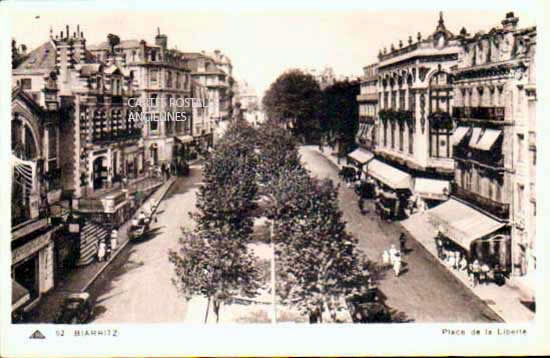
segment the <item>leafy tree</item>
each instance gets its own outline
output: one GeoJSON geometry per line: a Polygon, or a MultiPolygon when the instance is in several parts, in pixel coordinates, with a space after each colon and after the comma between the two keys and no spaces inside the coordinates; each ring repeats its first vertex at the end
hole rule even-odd
{"type": "Polygon", "coordinates": [[[330,139],[339,141],[342,151],[347,151],[350,146],[354,143],[356,134],[359,126],[358,117],[358,107],[356,98],[359,93],[359,86],[358,82],[340,81],[324,89],[322,96],[322,105],[321,122],[324,133],[333,138],[330,139]]]}
{"type": "Polygon", "coordinates": [[[230,228],[197,232],[191,232],[183,230],[183,237],[179,239],[180,246],[179,251],[169,251],[169,261],[174,265],[176,277],[173,281],[174,285],[189,299],[194,295],[206,296],[208,303],[205,315],[205,322],[207,321],[210,302],[213,306],[213,310],[216,315],[216,322],[219,322],[221,304],[237,294],[249,297],[254,297],[259,286],[260,274],[252,254],[247,253],[244,245],[230,228]]]}
{"type": "Polygon", "coordinates": [[[319,85],[313,76],[306,74],[299,70],[290,70],[279,76],[266,92],[262,101],[263,106],[269,118],[284,123],[287,127],[292,129],[293,134],[303,138],[307,141],[312,139],[315,133],[319,131],[318,119],[317,119],[321,95],[321,91],[319,85]]]}
{"type": "Polygon", "coordinates": [[[369,264],[357,248],[357,240],[346,232],[342,212],[338,209],[337,196],[337,189],[330,180],[320,181],[311,179],[305,182],[302,190],[305,194],[299,197],[302,201],[295,204],[303,215],[288,220],[285,224],[277,227],[277,236],[280,243],[277,255],[280,273],[285,279],[279,291],[287,303],[295,305],[304,313],[310,317],[310,322],[319,322],[323,311],[328,310],[333,320],[336,320],[336,311],[347,308],[342,305],[347,297],[352,294],[359,288],[367,284],[369,264]]]}
{"type": "Polygon", "coordinates": [[[236,294],[254,296],[258,287],[259,273],[253,256],[247,252],[246,244],[250,241],[253,224],[251,214],[256,205],[255,200],[257,188],[256,181],[256,154],[254,150],[255,132],[244,122],[240,121],[231,124],[216,150],[204,163],[204,175],[203,182],[197,195],[197,213],[191,215],[197,224],[193,232],[184,231],[181,239],[179,252],[170,251],[169,258],[174,265],[176,276],[174,283],[188,297],[197,294],[205,296],[211,302],[218,321],[221,304],[236,294]]]}

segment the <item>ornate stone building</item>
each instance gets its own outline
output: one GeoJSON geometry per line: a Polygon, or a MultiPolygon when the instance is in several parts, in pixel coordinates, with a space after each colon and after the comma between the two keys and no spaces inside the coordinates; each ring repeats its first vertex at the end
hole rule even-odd
{"type": "MultiPolygon", "coordinates": [[[[23,90],[23,86],[28,88],[33,85],[27,81],[20,82],[12,91],[12,107],[11,130],[12,139],[11,174],[11,247],[12,311],[13,318],[17,320],[21,312],[31,309],[40,299],[41,295],[53,287],[55,267],[54,256],[54,243],[59,237],[62,226],[59,221],[51,220],[52,213],[57,211],[61,195],[61,182],[59,162],[60,114],[56,101],[57,91],[53,78],[56,74],[45,74],[43,79],[45,84],[40,95],[36,95],[37,100],[23,90]]],[[[34,89],[40,89],[36,83],[34,89]]]]}
{"type": "Polygon", "coordinates": [[[390,51],[385,48],[379,52],[377,69],[378,75],[378,120],[376,154],[379,159],[374,159],[367,168],[369,174],[388,190],[399,192],[400,202],[404,205],[408,193],[414,193],[429,203],[436,203],[447,198],[448,190],[448,182],[453,176],[454,165],[451,141],[453,126],[451,115],[453,96],[451,69],[457,62],[460,49],[457,37],[445,27],[442,12],[434,32],[424,39],[419,32],[414,40],[410,35],[405,44],[400,40],[398,46],[391,45],[390,51]]]}
{"type": "MultiPolygon", "coordinates": [[[[516,275],[524,275],[535,267],[534,247],[536,206],[535,181],[536,148],[535,137],[535,110],[536,98],[535,75],[535,58],[536,28],[517,29],[518,18],[512,13],[508,13],[501,26],[493,28],[487,33],[481,32],[471,35],[463,28],[458,37],[461,49],[458,63],[454,71],[454,99],[453,116],[457,123],[457,128],[453,137],[455,166],[455,178],[451,194],[454,200],[466,205],[468,214],[473,208],[476,212],[469,217],[472,226],[475,218],[484,215],[484,225],[475,226],[475,235],[465,236],[461,234],[459,226],[464,228],[471,224],[465,222],[451,224],[449,230],[453,231],[476,256],[499,264],[516,275]]],[[[455,210],[454,215],[460,214],[455,210]]]]}
{"type": "MultiPolygon", "coordinates": [[[[44,108],[59,108],[59,152],[56,159],[63,195],[78,221],[78,226],[68,226],[75,230],[67,234],[78,236],[71,241],[77,243],[78,264],[86,264],[92,261],[95,254],[98,241],[108,234],[104,225],[118,225],[130,217],[132,204],[132,185],[139,183],[149,183],[146,177],[143,141],[139,125],[130,114],[140,109],[129,107],[128,100],[135,96],[132,73],[114,62],[102,63],[87,50],[85,37],[79,28],[71,34],[67,25],[66,31],[54,36],[52,32],[48,41],[29,53],[28,58],[12,71],[13,83],[44,108]],[[123,182],[123,178],[129,179],[126,186],[123,182]]],[[[45,166],[49,172],[50,163],[45,166]]]]}
{"type": "Polygon", "coordinates": [[[185,114],[185,120],[146,120],[143,124],[143,134],[145,150],[145,165],[154,165],[169,164],[176,160],[182,145],[189,146],[193,139],[192,135],[193,121],[193,112],[190,100],[192,96],[191,76],[183,52],[168,48],[168,38],[158,29],[154,44],[149,44],[143,40],[123,40],[112,48],[108,42],[92,47],[90,51],[101,60],[108,63],[116,63],[131,73],[133,80],[132,86],[135,92],[135,100],[132,104],[141,103],[142,110],[147,113],[147,119],[165,117],[169,113],[173,114],[177,112],[185,114]]]}

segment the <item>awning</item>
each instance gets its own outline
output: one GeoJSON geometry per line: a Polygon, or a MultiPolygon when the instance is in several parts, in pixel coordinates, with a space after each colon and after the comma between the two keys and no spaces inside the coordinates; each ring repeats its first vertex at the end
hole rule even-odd
{"type": "Polygon", "coordinates": [[[24,287],[14,280],[12,278],[12,311],[17,309],[30,300],[30,294],[28,290],[24,287]]]}
{"type": "Polygon", "coordinates": [[[183,144],[189,143],[193,142],[193,137],[189,135],[187,135],[183,136],[175,137],[176,140],[183,144]]]}
{"type": "Polygon", "coordinates": [[[490,129],[486,129],[483,134],[480,140],[475,144],[474,148],[486,151],[489,151],[492,147],[501,134],[501,131],[499,130],[490,129]]]}
{"type": "Polygon", "coordinates": [[[455,131],[452,136],[452,144],[456,145],[460,143],[464,138],[470,129],[469,127],[457,127],[455,131]]]}
{"type": "Polygon", "coordinates": [[[366,150],[361,148],[357,148],[357,149],[347,155],[350,157],[350,158],[362,165],[369,161],[370,160],[374,157],[374,154],[366,150]]]}
{"type": "Polygon", "coordinates": [[[443,234],[465,249],[470,250],[471,243],[476,240],[492,233],[505,225],[480,212],[454,199],[451,199],[432,209],[428,210],[429,215],[436,227],[441,226],[444,231],[443,234]]]}
{"type": "Polygon", "coordinates": [[[481,128],[478,127],[474,127],[472,133],[469,143],[469,146],[473,148],[475,148],[476,145],[479,140],[479,139],[481,132],[481,128]]]}
{"type": "Polygon", "coordinates": [[[424,178],[414,178],[415,182],[414,189],[415,193],[421,197],[428,199],[445,200],[448,198],[444,193],[445,188],[449,194],[449,182],[445,180],[441,180],[424,178]]]}
{"type": "Polygon", "coordinates": [[[390,187],[394,189],[411,189],[411,176],[407,173],[375,159],[374,159],[362,170],[367,174],[382,182],[390,187]]]}

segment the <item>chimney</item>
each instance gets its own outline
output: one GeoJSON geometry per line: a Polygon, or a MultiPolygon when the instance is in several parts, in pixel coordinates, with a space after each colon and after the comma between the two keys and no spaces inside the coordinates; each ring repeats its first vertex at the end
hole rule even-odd
{"type": "Polygon", "coordinates": [[[167,49],[167,36],[163,34],[160,33],[160,28],[157,28],[157,34],[155,38],[155,43],[158,47],[159,46],[165,50],[167,49]]]}
{"type": "Polygon", "coordinates": [[[514,12],[508,12],[506,15],[505,19],[501,22],[504,30],[508,31],[512,31],[516,29],[519,18],[514,16],[514,12]]]}

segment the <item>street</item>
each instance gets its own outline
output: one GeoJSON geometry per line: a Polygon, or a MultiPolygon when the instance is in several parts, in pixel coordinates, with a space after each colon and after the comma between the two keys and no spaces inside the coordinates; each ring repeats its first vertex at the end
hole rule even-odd
{"type": "Polygon", "coordinates": [[[199,165],[193,165],[189,177],[178,178],[160,205],[157,214],[158,222],[152,224],[150,237],[141,242],[129,243],[124,250],[100,276],[89,289],[92,296],[95,300],[94,316],[92,323],[104,323],[108,322],[133,323],[183,322],[187,307],[185,299],[176,290],[171,281],[173,274],[173,267],[168,260],[168,250],[177,248],[177,241],[180,235],[180,227],[193,225],[188,213],[195,207],[195,195],[201,179],[201,170],[199,165]]]}
{"type": "MultiPolygon", "coordinates": [[[[389,306],[405,313],[407,317],[415,322],[490,322],[501,321],[499,317],[482,301],[460,282],[428,252],[419,244],[410,238],[407,242],[408,253],[403,259],[405,265],[403,274],[397,278],[390,271],[386,274],[379,287],[388,298],[386,302],[389,306]]],[[[344,214],[348,231],[359,239],[359,247],[365,252],[369,259],[380,262],[383,250],[388,249],[392,243],[399,247],[398,239],[401,231],[398,223],[381,222],[379,218],[375,216],[372,202],[368,203],[369,213],[364,216],[360,214],[357,202],[357,197],[352,188],[347,188],[338,176],[338,168],[331,162],[317,151],[316,147],[312,146],[300,147],[300,153],[306,168],[319,178],[330,178],[336,183],[343,183],[340,187],[340,207],[344,214]]],[[[331,148],[325,147],[327,153],[331,148]]]]}
{"type": "MultiPolygon", "coordinates": [[[[161,203],[158,213],[158,222],[153,224],[151,238],[142,242],[130,243],[91,287],[90,292],[96,300],[93,323],[116,322],[151,322],[181,322],[185,319],[187,308],[185,299],[179,295],[172,283],[173,269],[167,257],[168,250],[176,248],[181,226],[193,225],[187,212],[193,210],[196,200],[195,195],[201,179],[200,166],[193,166],[189,177],[179,178],[161,203]]],[[[378,286],[387,298],[386,304],[404,314],[408,320],[416,322],[493,322],[501,320],[487,305],[472,293],[418,243],[408,239],[407,246],[409,252],[404,258],[405,265],[403,274],[396,279],[389,271],[378,286]]],[[[380,261],[381,253],[392,244],[398,245],[400,230],[399,223],[382,222],[373,214],[372,203],[368,202],[369,212],[365,217],[358,211],[356,195],[351,188],[340,185],[340,202],[349,231],[359,239],[359,246],[371,260],[380,261]]],[[[313,147],[301,147],[300,152],[304,163],[314,176],[331,179],[336,182],[341,182],[337,174],[338,170],[334,164],[324,157],[313,147]]]]}

